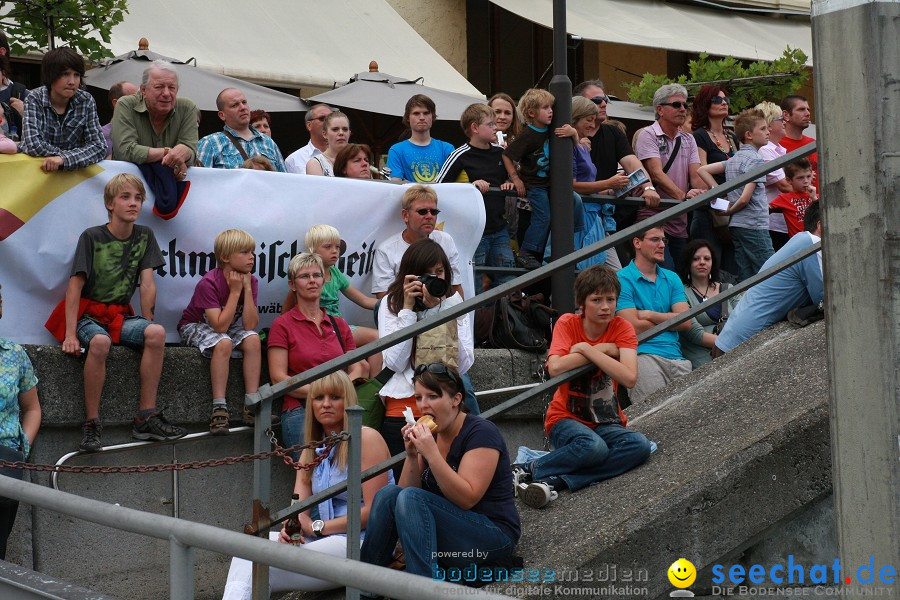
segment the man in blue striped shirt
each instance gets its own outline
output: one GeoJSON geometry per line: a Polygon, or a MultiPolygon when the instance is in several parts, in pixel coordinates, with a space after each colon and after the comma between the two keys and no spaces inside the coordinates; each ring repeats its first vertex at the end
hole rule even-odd
{"type": "Polygon", "coordinates": [[[270,137],[258,131],[250,125],[250,108],[244,93],[235,88],[226,88],[219,93],[216,100],[218,115],[225,123],[223,131],[206,136],[199,141],[198,150],[198,157],[205,167],[233,169],[242,167],[244,161],[253,156],[262,156],[268,159],[278,172],[285,172],[284,160],[278,147],[270,137]]]}

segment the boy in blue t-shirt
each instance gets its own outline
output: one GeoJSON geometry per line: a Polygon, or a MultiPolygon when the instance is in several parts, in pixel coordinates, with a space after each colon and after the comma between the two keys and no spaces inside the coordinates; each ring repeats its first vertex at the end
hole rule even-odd
{"type": "Polygon", "coordinates": [[[393,145],[388,151],[387,167],[392,171],[392,180],[426,183],[435,181],[441,167],[453,151],[453,146],[449,143],[431,138],[430,133],[436,114],[433,100],[422,94],[416,94],[408,100],[402,122],[411,132],[410,138],[393,145]]]}

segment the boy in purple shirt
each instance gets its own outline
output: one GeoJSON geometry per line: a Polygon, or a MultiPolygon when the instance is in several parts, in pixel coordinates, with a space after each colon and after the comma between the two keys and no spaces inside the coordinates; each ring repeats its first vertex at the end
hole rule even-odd
{"type": "Polygon", "coordinates": [[[258,279],[251,274],[255,259],[255,240],[245,231],[233,229],[221,232],[215,239],[214,250],[218,266],[206,273],[197,285],[190,301],[178,325],[179,332],[185,344],[198,347],[203,355],[211,359],[210,371],[213,405],[210,420],[210,433],[219,435],[228,433],[228,413],[225,395],[231,357],[235,348],[243,355],[243,374],[246,397],[258,392],[261,368],[261,344],[256,330],[259,320],[257,305],[258,279]]]}

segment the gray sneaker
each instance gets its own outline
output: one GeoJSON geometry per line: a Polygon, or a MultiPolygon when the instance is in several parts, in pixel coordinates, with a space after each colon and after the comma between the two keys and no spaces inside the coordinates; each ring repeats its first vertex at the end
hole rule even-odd
{"type": "Polygon", "coordinates": [[[523,490],[527,487],[527,483],[531,481],[531,474],[526,471],[525,469],[518,465],[514,465],[512,468],[512,476],[513,482],[514,494],[517,498],[521,490],[523,490]]]}
{"type": "Polygon", "coordinates": [[[533,508],[539,509],[544,507],[552,501],[557,499],[558,493],[549,484],[542,482],[532,482],[526,486],[520,491],[519,496],[525,504],[533,508]]]}
{"type": "Polygon", "coordinates": [[[99,452],[102,448],[101,438],[102,428],[102,423],[98,420],[87,420],[82,427],[83,437],[79,449],[84,452],[99,452]]]}
{"type": "Polygon", "coordinates": [[[178,439],[186,435],[187,431],[184,428],[170,424],[160,411],[143,420],[135,418],[133,422],[132,437],[139,440],[148,440],[161,441],[178,439]]]}

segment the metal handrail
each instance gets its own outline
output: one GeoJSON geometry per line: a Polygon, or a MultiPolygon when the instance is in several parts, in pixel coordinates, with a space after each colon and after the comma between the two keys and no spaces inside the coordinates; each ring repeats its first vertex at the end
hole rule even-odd
{"type": "Polygon", "coordinates": [[[753,181],[776,169],[816,151],[816,143],[811,143],[781,157],[763,164],[736,178],[641,221],[587,247],[581,249],[490,290],[402,329],[273,385],[266,384],[259,389],[261,399],[272,400],[281,397],[289,392],[339,369],[344,368],[367,357],[472,311],[479,307],[550,276],[554,271],[572,266],[585,259],[630,239],[637,234],[697,208],[707,205],[713,199],[753,181]]]}

